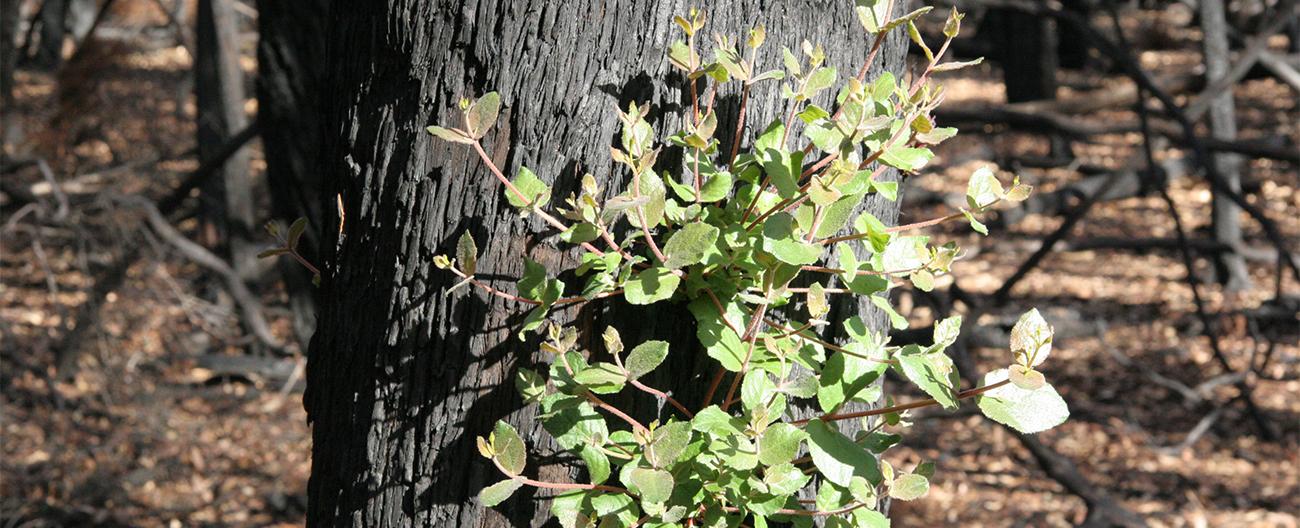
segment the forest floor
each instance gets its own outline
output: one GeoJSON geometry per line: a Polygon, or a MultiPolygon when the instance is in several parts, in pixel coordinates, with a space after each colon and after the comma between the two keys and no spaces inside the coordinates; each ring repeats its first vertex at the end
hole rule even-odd
{"type": "MultiPolygon", "coordinates": [[[[237,316],[218,279],[142,233],[139,213],[117,206],[112,195],[162,196],[197,165],[189,151],[194,136],[189,54],[150,35],[134,43],[101,46],[96,56],[54,75],[19,72],[16,106],[23,152],[45,159],[71,204],[67,218],[53,221],[54,210],[32,210],[22,218],[6,207],[0,247],[0,526],[98,526],[301,525],[310,463],[310,433],[295,382],[301,356],[267,360],[275,374],[227,376],[210,359],[247,354],[237,316]],[[141,249],[121,288],[107,296],[79,345],[70,351],[64,344],[97,276],[137,242],[141,249]],[[78,367],[70,378],[54,370],[61,359],[78,367]]],[[[1300,325],[1294,313],[1260,317],[1274,291],[1275,262],[1250,260],[1254,289],[1230,295],[1209,279],[1201,288],[1224,352],[1236,371],[1271,357],[1267,367],[1245,379],[1278,436],[1265,440],[1230,383],[1208,388],[1196,403],[1168,385],[1195,386],[1224,374],[1204,337],[1178,250],[1054,250],[1012,290],[1011,302],[984,315],[979,323],[995,326],[1034,305],[1062,330],[1046,373],[1072,407],[1072,419],[1039,438],[1074,461],[1085,476],[1156,526],[1299,526],[1300,514],[1300,325]],[[1204,434],[1181,446],[1199,421],[1214,416],[1204,434]],[[1156,383],[1152,372],[1178,383],[1156,383]]],[[[967,407],[954,413],[920,413],[905,446],[889,454],[897,467],[934,459],[940,471],[926,499],[893,506],[896,526],[1068,526],[1082,521],[1087,506],[1044,473],[1017,440],[967,407]]],[[[946,196],[960,196],[969,173],[980,165],[996,165],[1005,179],[1015,174],[1045,193],[1081,178],[1073,168],[1018,168],[1015,160],[1046,156],[1049,142],[1039,136],[990,127],[981,133],[965,133],[941,147],[931,169],[908,181],[908,195],[940,197],[906,202],[904,223],[947,213],[946,196]]],[[[961,225],[945,225],[932,234],[971,249],[954,268],[964,291],[990,295],[1063,219],[1031,214],[988,239],[961,225]]],[[[1100,203],[1064,243],[1117,238],[1175,237],[1174,226],[1158,194],[1100,203]]],[[[1300,144],[1300,112],[1292,89],[1269,78],[1246,80],[1234,92],[1243,137],[1285,136],[1300,144]]],[[[1300,250],[1300,174],[1284,162],[1250,161],[1245,172],[1250,199],[1277,221],[1292,252],[1300,250]]],[[[1153,45],[1141,53],[1142,64],[1158,75],[1187,75],[1199,65],[1198,34],[1146,12],[1128,22],[1153,45]]],[[[949,78],[949,107],[1001,103],[1003,90],[996,65],[985,65],[949,78]]],[[[1174,180],[1169,191],[1192,237],[1207,235],[1211,195],[1199,175],[1174,180]]],[[[1074,147],[1081,164],[1119,169],[1135,153],[1142,136],[1134,133],[1099,136],[1074,147]]],[[[278,336],[292,342],[284,294],[269,267],[260,290],[278,336]]],[[[1118,76],[1071,72],[1063,75],[1062,97],[1128,83],[1118,76]]],[[[1109,108],[1075,117],[1083,123],[1105,124],[1137,119],[1127,108],[1109,108]]],[[[29,168],[10,178],[54,203],[38,169],[29,168]]],[[[929,324],[935,315],[921,299],[902,299],[915,326],[929,324]]],[[[977,347],[972,353],[982,369],[1005,365],[1004,350],[977,347]]],[[[1259,225],[1242,215],[1248,246],[1268,246],[1259,225]]],[[[164,27],[166,20],[136,13],[131,23],[164,27]]],[[[1287,276],[1281,288],[1292,299],[1300,298],[1300,285],[1287,276]]],[[[1210,277],[1212,262],[1197,258],[1197,276],[1210,277]]],[[[193,238],[197,223],[190,217],[177,225],[193,238]]],[[[1186,152],[1161,148],[1158,158],[1185,156],[1186,152]]]]}

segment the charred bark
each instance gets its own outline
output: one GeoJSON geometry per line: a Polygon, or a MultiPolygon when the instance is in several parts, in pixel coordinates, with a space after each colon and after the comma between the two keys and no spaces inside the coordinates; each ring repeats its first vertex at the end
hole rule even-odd
{"type": "MultiPolygon", "coordinates": [[[[554,270],[575,264],[576,252],[556,250],[552,233],[539,219],[520,220],[470,149],[429,139],[424,126],[456,120],[455,101],[491,90],[500,91],[506,107],[484,146],[507,174],[524,164],[555,184],[556,196],[568,195],[582,172],[598,174],[611,197],[627,184],[607,157],[618,126],[612,107],[634,101],[654,104],[652,119],[662,131],[678,128],[672,117],[691,104],[682,76],[671,72],[664,54],[677,33],[670,19],[682,6],[632,1],[525,4],[489,1],[470,5],[449,5],[428,0],[337,2],[331,14],[328,96],[323,106],[322,175],[325,179],[320,312],[308,364],[305,403],[313,428],[313,471],[308,489],[310,526],[516,526],[540,524],[548,515],[543,495],[526,490],[489,512],[472,499],[482,487],[500,479],[492,465],[475,454],[474,439],[499,418],[514,423],[537,453],[557,452],[537,423],[535,408],[523,406],[511,383],[516,368],[540,362],[535,337],[520,343],[514,334],[524,310],[507,300],[473,294],[443,295],[456,278],[431,266],[432,255],[450,252],[460,234],[469,230],[482,250],[478,274],[509,290],[526,254],[554,270]],[[331,205],[336,194],[342,199],[343,218],[331,205]]],[[[769,52],[807,40],[825,44],[831,63],[844,72],[856,72],[869,47],[848,3],[782,1],[771,3],[735,0],[712,5],[709,32],[737,35],[754,24],[766,24],[769,36],[767,68],[779,63],[769,52]]],[[[712,364],[695,343],[693,319],[681,304],[666,305],[652,313],[617,302],[600,301],[553,316],[570,318],[590,341],[608,324],[616,325],[629,344],[652,338],[669,340],[673,354],[646,383],[667,390],[690,407],[697,407],[712,375],[712,364]]],[[[777,87],[752,93],[747,108],[748,138],[785,110],[777,87]]],[[[576,478],[562,456],[531,460],[527,474],[556,481],[576,478]]],[[[876,64],[900,73],[905,35],[890,39],[876,64]]],[[[734,123],[738,95],[729,85],[719,95],[720,123],[734,123]]],[[[668,415],[646,396],[624,406],[639,419],[668,415]]],[[[880,200],[867,204],[885,222],[896,220],[897,204],[880,200]]],[[[882,315],[864,314],[874,329],[885,329],[882,315]]]]}

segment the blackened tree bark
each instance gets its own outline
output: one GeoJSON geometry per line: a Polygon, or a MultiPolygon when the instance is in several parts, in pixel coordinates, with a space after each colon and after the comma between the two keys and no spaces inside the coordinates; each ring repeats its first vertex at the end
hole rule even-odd
{"type": "MultiPolygon", "coordinates": [[[[1203,51],[1206,68],[1206,82],[1212,83],[1226,75],[1231,67],[1230,60],[1227,23],[1223,0],[1200,0],[1199,5],[1203,36],[1203,51]]],[[[1213,229],[1215,240],[1232,248],[1240,248],[1243,242],[1240,221],[1240,208],[1229,199],[1214,192],[1212,215],[1213,229]]],[[[1209,109],[1209,127],[1213,138],[1231,141],[1236,138],[1235,108],[1232,89],[1214,96],[1209,109]]],[[[1227,289],[1236,291],[1250,288],[1251,282],[1244,259],[1238,251],[1227,251],[1219,254],[1215,265],[1220,279],[1227,289]]],[[[1220,152],[1212,154],[1210,162],[1216,164],[1217,169],[1234,192],[1240,192],[1242,159],[1235,155],[1220,152]]]]}
{"type": "MultiPolygon", "coordinates": [[[[319,171],[316,166],[322,134],[320,107],[321,95],[328,93],[325,77],[329,0],[259,0],[257,4],[259,33],[257,94],[263,146],[267,164],[266,173],[274,217],[288,224],[301,217],[308,219],[309,225],[297,249],[312,262],[317,261],[322,207],[326,205],[319,171]]],[[[278,264],[287,287],[294,316],[294,328],[300,342],[307,345],[315,325],[314,290],[309,271],[291,259],[280,259],[278,264]]]]}
{"type": "MultiPolygon", "coordinates": [[[[673,116],[690,103],[682,76],[670,72],[665,50],[679,35],[670,17],[687,9],[678,3],[587,0],[530,5],[492,0],[465,5],[429,0],[335,2],[331,16],[322,162],[326,204],[339,194],[345,213],[323,209],[321,308],[308,362],[305,405],[313,427],[313,470],[309,486],[308,524],[315,526],[518,526],[539,524],[548,516],[544,496],[527,490],[487,512],[472,497],[498,478],[495,468],[477,455],[473,440],[499,418],[514,423],[537,453],[557,452],[534,418],[537,409],[523,406],[511,383],[516,367],[539,363],[535,337],[521,343],[514,335],[524,311],[509,301],[476,293],[442,294],[456,277],[431,266],[432,255],[449,252],[462,232],[472,232],[480,246],[479,274],[510,290],[526,254],[553,269],[574,265],[577,254],[555,249],[553,234],[539,219],[520,220],[470,148],[431,140],[423,127],[457,120],[456,100],[497,89],[506,103],[496,128],[484,141],[491,157],[509,174],[524,164],[555,184],[557,197],[569,194],[582,171],[596,174],[612,197],[627,183],[607,158],[618,127],[612,106],[650,101],[661,132],[678,128],[673,116]]],[[[711,5],[709,31],[737,36],[754,24],[766,24],[769,37],[762,69],[779,67],[780,46],[795,48],[803,38],[825,44],[831,63],[852,76],[866,56],[868,44],[848,1],[730,0],[711,5]]],[[[669,390],[693,408],[699,404],[715,364],[695,344],[694,321],[681,304],[648,313],[609,300],[552,315],[571,319],[589,342],[608,324],[616,325],[629,345],[651,337],[670,341],[672,354],[647,383],[669,390]]],[[[785,111],[775,84],[756,90],[748,103],[749,136],[785,111]]],[[[569,481],[574,457],[563,455],[530,462],[528,475],[569,481]]],[[[901,33],[890,39],[876,65],[900,73],[906,39],[901,33]]],[[[720,93],[721,122],[734,124],[737,96],[729,86],[720,93]]],[[[886,223],[897,220],[897,204],[880,200],[867,204],[886,223]]],[[[629,412],[646,420],[659,412],[655,402],[639,397],[629,412]]],[[[874,329],[885,330],[883,316],[873,311],[864,315],[874,329]]]]}
{"type": "MultiPolygon", "coordinates": [[[[236,14],[231,0],[199,0],[196,20],[195,90],[197,111],[197,140],[200,160],[209,159],[233,135],[247,126],[248,118],[244,109],[245,98],[244,77],[239,63],[240,53],[236,14]]],[[[232,266],[244,281],[252,280],[256,269],[256,251],[252,241],[254,214],[248,150],[242,149],[225,163],[218,177],[210,179],[202,194],[205,217],[227,242],[232,266]]]]}

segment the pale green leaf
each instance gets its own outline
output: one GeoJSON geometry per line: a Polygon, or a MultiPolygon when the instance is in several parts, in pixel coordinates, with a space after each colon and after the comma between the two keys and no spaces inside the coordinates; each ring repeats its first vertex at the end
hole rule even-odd
{"type": "Polygon", "coordinates": [[[658,367],[667,356],[669,344],[664,341],[651,340],[642,343],[631,351],[624,362],[628,379],[637,379],[658,367]]]}
{"type": "Polygon", "coordinates": [[[495,456],[495,460],[500,464],[501,468],[508,476],[515,477],[521,474],[526,464],[526,448],[522,439],[514,428],[504,421],[498,421],[494,428],[492,446],[495,456]]]}
{"type": "Polygon", "coordinates": [[[798,453],[803,441],[808,438],[808,433],[788,423],[781,422],[770,425],[762,434],[759,441],[759,461],[765,465],[771,466],[793,460],[798,453]]]}
{"type": "Polygon", "coordinates": [[[809,448],[814,464],[818,470],[827,480],[841,486],[848,486],[853,476],[860,476],[873,483],[881,482],[882,477],[875,457],[863,447],[841,433],[834,427],[820,420],[814,420],[807,423],[806,430],[809,435],[809,448]]]}
{"type": "Polygon", "coordinates": [[[666,259],[663,265],[670,269],[676,269],[701,262],[709,250],[713,248],[719,234],[719,228],[702,222],[695,222],[686,225],[672,235],[663,248],[666,259]]]}
{"type": "Polygon", "coordinates": [[[899,476],[895,479],[890,487],[889,496],[897,500],[910,501],[920,498],[927,494],[929,490],[929,480],[924,476],[916,474],[905,474],[899,476]]]}
{"type": "Polygon", "coordinates": [[[484,507],[494,507],[510,497],[511,495],[523,485],[522,481],[513,478],[501,481],[482,489],[479,494],[479,499],[484,507]]]}
{"type": "Polygon", "coordinates": [[[523,200],[519,195],[507,188],[506,195],[508,202],[513,206],[519,208],[533,207],[538,208],[542,207],[548,203],[551,197],[551,188],[543,182],[528,168],[521,166],[512,183],[528,201],[523,200]]]}
{"type": "Polygon", "coordinates": [[[646,305],[665,300],[671,297],[680,283],[680,278],[669,269],[662,267],[653,267],[639,272],[624,284],[624,296],[629,303],[635,305],[646,305]]]}
{"type": "MultiPolygon", "coordinates": [[[[1036,390],[1025,390],[1010,383],[987,392],[977,397],[978,406],[988,418],[1011,427],[1024,434],[1030,434],[1049,429],[1064,422],[1069,416],[1068,406],[1052,386],[1047,384],[1036,390]]],[[[1000,369],[984,375],[983,385],[987,386],[1009,379],[1008,369],[1000,369]]]]}
{"type": "Polygon", "coordinates": [[[896,355],[900,368],[907,379],[927,393],[945,408],[954,408],[958,405],[957,390],[960,380],[957,370],[951,358],[941,352],[927,352],[914,345],[909,345],[896,355]]]}

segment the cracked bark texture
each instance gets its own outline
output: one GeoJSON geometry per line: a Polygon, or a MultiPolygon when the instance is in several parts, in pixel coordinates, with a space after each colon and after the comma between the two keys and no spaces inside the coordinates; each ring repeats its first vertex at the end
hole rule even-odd
{"type": "MultiPolygon", "coordinates": [[[[321,173],[324,182],[320,311],[308,363],[305,405],[313,427],[313,468],[309,486],[308,523],[313,526],[526,526],[546,523],[549,492],[525,488],[499,507],[485,511],[474,498],[481,488],[502,479],[494,467],[475,453],[474,440],[501,418],[517,426],[530,448],[529,477],[566,482],[581,477],[577,458],[558,451],[535,419],[537,408],[523,405],[512,384],[516,368],[542,365],[535,335],[522,342],[514,336],[527,307],[474,291],[444,295],[456,277],[431,265],[433,254],[452,253],[456,239],[468,230],[480,246],[479,277],[512,292],[526,255],[554,270],[575,266],[579,253],[556,244],[555,233],[536,218],[521,220],[470,147],[433,140],[423,129],[431,123],[460,125],[456,101],[496,89],[505,104],[495,129],[484,140],[486,150],[508,176],[524,164],[555,186],[554,197],[568,196],[583,173],[592,172],[612,196],[624,188],[630,176],[614,169],[607,155],[619,129],[613,106],[650,101],[656,108],[650,118],[662,134],[679,128],[673,116],[691,105],[684,78],[671,70],[665,55],[669,44],[683,37],[670,18],[689,9],[685,2],[585,1],[545,3],[378,0],[334,3],[328,30],[330,50],[324,92],[321,173]],[[345,211],[341,219],[332,200],[339,194],[345,211]]],[[[712,2],[707,33],[737,34],[764,23],[769,35],[759,70],[780,68],[780,46],[796,49],[803,38],[823,44],[842,77],[854,75],[868,52],[868,42],[847,1],[712,2]]],[[[582,345],[601,352],[599,333],[609,323],[618,327],[629,346],[653,338],[671,342],[671,356],[646,382],[697,408],[715,365],[694,340],[694,321],[683,303],[659,303],[651,311],[606,300],[552,314],[582,329],[582,345]]],[[[777,83],[757,86],[748,102],[746,139],[786,110],[777,83]]],[[[869,77],[874,78],[883,66],[901,75],[905,34],[892,35],[869,77]]],[[[619,403],[637,418],[665,417],[673,410],[640,393],[619,403]]],[[[734,123],[739,87],[728,84],[717,95],[721,123],[734,123]]],[[[873,198],[866,206],[886,222],[896,222],[897,204],[873,198]]],[[[884,331],[883,317],[873,311],[865,316],[873,328],[884,331]]],[[[664,169],[680,156],[662,156],[664,169]]],[[[579,279],[563,274],[571,288],[579,279]]]]}

